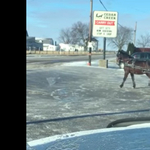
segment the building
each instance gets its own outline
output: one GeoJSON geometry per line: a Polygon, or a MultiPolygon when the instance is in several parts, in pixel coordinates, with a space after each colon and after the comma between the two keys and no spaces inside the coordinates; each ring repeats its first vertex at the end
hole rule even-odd
{"type": "Polygon", "coordinates": [[[71,44],[59,43],[60,46],[60,50],[65,51],[88,51],[91,46],[92,51],[98,51],[98,40],[94,38],[91,39],[93,40],[89,43],[87,38],[85,41],[85,45],[83,46],[75,44],[71,44]]]}
{"type": "Polygon", "coordinates": [[[55,44],[54,46],[54,42],[52,38],[45,38],[31,37],[29,36],[27,30],[26,32],[26,50],[36,50],[51,51],[55,51],[59,50],[59,45],[56,45],[56,41],[55,44]]]}
{"type": "Polygon", "coordinates": [[[43,43],[43,51],[55,51],[59,50],[59,47],[56,43],[56,41],[54,46],[54,42],[52,38],[35,38],[35,41],[41,43],[43,43]]]}
{"type": "Polygon", "coordinates": [[[35,39],[37,43],[38,42],[45,44],[49,44],[54,45],[54,42],[52,38],[40,38],[36,37],[35,39]]]}
{"type": "Polygon", "coordinates": [[[82,46],[70,44],[59,43],[60,49],[62,51],[84,51],[84,47],[82,46]]]}
{"type": "Polygon", "coordinates": [[[29,37],[27,30],[26,33],[26,50],[43,50],[43,43],[40,42],[35,40],[35,37],[29,37]]]}
{"type": "Polygon", "coordinates": [[[38,43],[40,42],[35,41],[35,37],[26,37],[26,50],[43,50],[43,43],[38,43]]]}

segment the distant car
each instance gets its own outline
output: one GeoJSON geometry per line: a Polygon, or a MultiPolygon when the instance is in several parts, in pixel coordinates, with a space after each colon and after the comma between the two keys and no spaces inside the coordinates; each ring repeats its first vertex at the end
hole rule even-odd
{"type": "Polygon", "coordinates": [[[134,59],[146,60],[150,60],[150,52],[136,52],[131,55],[134,59]]]}

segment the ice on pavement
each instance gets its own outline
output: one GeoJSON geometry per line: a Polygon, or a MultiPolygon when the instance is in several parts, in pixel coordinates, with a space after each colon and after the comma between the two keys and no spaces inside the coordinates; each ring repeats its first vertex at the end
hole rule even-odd
{"type": "MultiPolygon", "coordinates": [[[[99,64],[99,60],[92,60],[91,62],[91,66],[88,65],[88,61],[89,60],[85,61],[71,62],[62,64],[62,66],[76,66],[91,67],[96,67],[100,68],[98,67],[102,68],[104,67],[100,67],[99,64]]],[[[120,68],[119,67],[115,62],[111,61],[115,59],[116,58],[109,58],[108,61],[108,68],[118,69],[120,68]]],[[[122,69],[120,69],[120,70],[124,70],[122,69]]]]}
{"type": "MultiPolygon", "coordinates": [[[[120,67],[116,64],[115,59],[114,57],[112,58],[105,59],[108,60],[108,68],[100,67],[99,64],[99,59],[97,60],[91,60],[91,66],[88,65],[88,59],[87,61],[83,61],[73,62],[64,63],[60,66],[66,66],[81,67],[87,67],[91,68],[90,67],[94,68],[107,69],[107,70],[111,69],[115,70],[116,68],[116,71],[121,73],[122,77],[124,74],[124,69],[120,69],[120,67]]],[[[141,87],[143,83],[143,85],[146,84],[147,84],[147,80],[148,80],[147,76],[144,74],[142,75],[136,75],[136,79],[140,79],[143,81],[140,83],[141,87]],[[144,77],[146,80],[143,80],[143,75],[144,77]]],[[[127,80],[125,84],[127,84],[129,80],[127,80]]],[[[127,78],[131,78],[130,76],[127,78]]]]}

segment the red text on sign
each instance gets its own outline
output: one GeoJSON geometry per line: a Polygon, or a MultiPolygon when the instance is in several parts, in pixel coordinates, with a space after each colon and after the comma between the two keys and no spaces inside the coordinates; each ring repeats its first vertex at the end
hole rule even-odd
{"type": "Polygon", "coordinates": [[[95,25],[105,25],[114,26],[115,25],[115,21],[111,21],[99,20],[95,20],[95,25]]]}

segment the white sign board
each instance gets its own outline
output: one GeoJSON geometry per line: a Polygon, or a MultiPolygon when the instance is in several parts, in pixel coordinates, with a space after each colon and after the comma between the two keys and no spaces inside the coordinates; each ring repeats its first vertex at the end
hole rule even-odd
{"type": "Polygon", "coordinates": [[[93,31],[92,35],[95,37],[108,37],[112,38],[117,36],[117,28],[118,18],[118,14],[117,12],[103,11],[94,11],[93,18],[93,31]]]}

